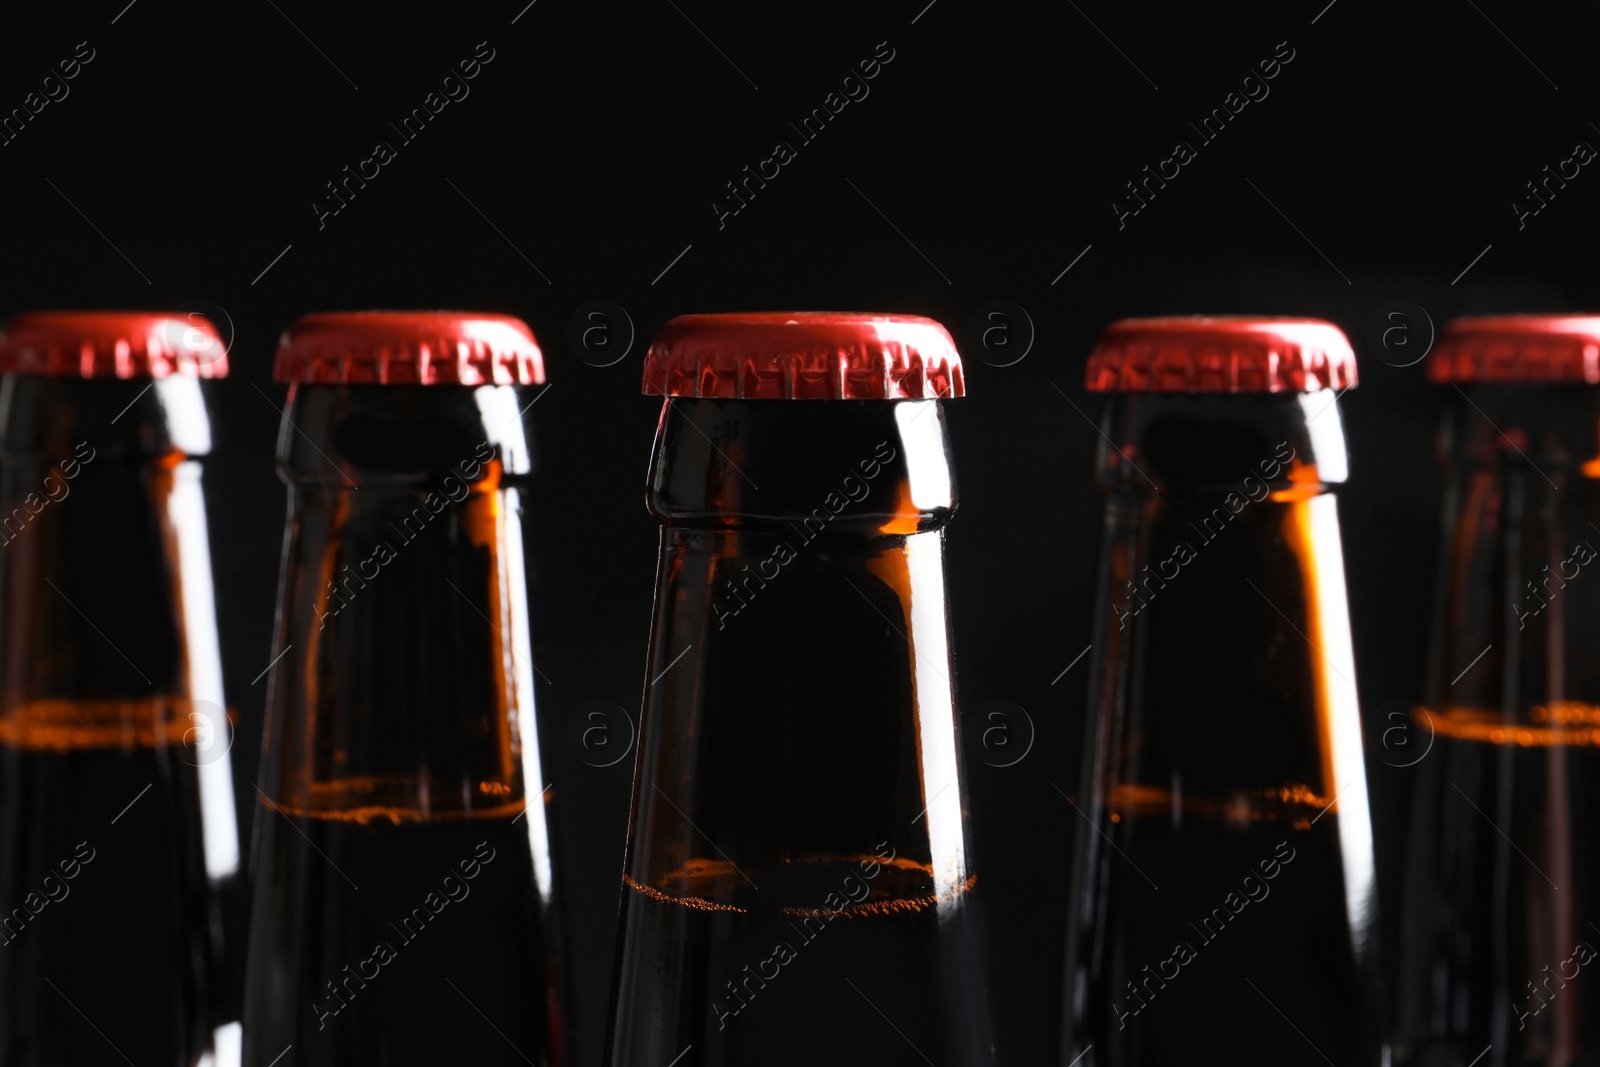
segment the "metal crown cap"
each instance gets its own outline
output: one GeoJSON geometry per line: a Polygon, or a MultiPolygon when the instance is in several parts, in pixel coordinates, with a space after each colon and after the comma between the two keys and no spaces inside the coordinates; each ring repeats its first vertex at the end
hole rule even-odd
{"type": "Polygon", "coordinates": [[[960,356],[949,333],[936,321],[920,316],[850,312],[766,312],[679,316],[657,330],[644,360],[643,392],[651,395],[715,398],[778,399],[931,399],[963,396],[964,386],[960,356]]]}
{"type": "Polygon", "coordinates": [[[1441,383],[1549,383],[1600,384],[1600,316],[1560,314],[1525,314],[1457,318],[1447,323],[1429,355],[1427,369],[1429,380],[1441,383]]]}
{"type": "Polygon", "coordinates": [[[224,378],[228,370],[226,346],[213,324],[200,313],[86,310],[26,312],[14,316],[0,328],[0,373],[37,376],[130,379],[158,379],[176,375],[204,378],[224,378]]]}
{"type": "Polygon", "coordinates": [[[1308,393],[1328,389],[1342,390],[1357,384],[1355,353],[1344,333],[1331,322],[1304,318],[1251,316],[1185,317],[1123,319],[1105,328],[1090,355],[1086,377],[1088,390],[1101,392],[1230,393],[1308,393]]]}
{"type": "Polygon", "coordinates": [[[273,369],[275,381],[315,384],[434,385],[486,385],[539,384],[545,382],[542,353],[529,327],[520,319],[505,315],[451,311],[359,311],[312,313],[295,320],[282,332],[273,369]]]}

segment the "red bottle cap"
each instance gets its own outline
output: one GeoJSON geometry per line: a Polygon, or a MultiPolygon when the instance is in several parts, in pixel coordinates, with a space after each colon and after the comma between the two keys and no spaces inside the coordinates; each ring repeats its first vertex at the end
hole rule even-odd
{"type": "Polygon", "coordinates": [[[643,392],[652,395],[716,398],[779,399],[926,399],[964,396],[960,357],[948,332],[937,321],[919,316],[842,312],[770,312],[688,315],[671,319],[656,332],[645,358],[643,392]]]}
{"type": "Polygon", "coordinates": [[[224,378],[228,372],[226,346],[212,323],[199,313],[115,311],[42,311],[17,314],[0,329],[0,373],[57,377],[137,379],[185,375],[202,378],[224,378]]]}
{"type": "Polygon", "coordinates": [[[1194,317],[1133,318],[1115,322],[1102,332],[1088,361],[1087,388],[1096,392],[1247,393],[1315,392],[1324,389],[1342,390],[1357,384],[1355,355],[1345,334],[1332,323],[1316,319],[1237,316],[1194,317]]]}
{"type": "Polygon", "coordinates": [[[1459,318],[1448,323],[1433,347],[1427,363],[1428,378],[1436,382],[1600,384],[1600,316],[1560,315],[1503,315],[1459,318]]]}
{"type": "Polygon", "coordinates": [[[482,385],[539,384],[545,381],[541,351],[529,327],[519,319],[505,315],[439,311],[362,311],[316,313],[303,316],[287,326],[279,341],[274,370],[274,381],[327,384],[433,385],[437,384],[482,385]]]}

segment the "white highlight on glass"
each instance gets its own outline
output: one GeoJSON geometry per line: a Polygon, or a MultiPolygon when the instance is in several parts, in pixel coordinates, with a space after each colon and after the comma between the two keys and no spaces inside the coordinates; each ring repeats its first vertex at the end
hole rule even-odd
{"type": "Polygon", "coordinates": [[[241,864],[230,757],[231,727],[227,719],[204,500],[199,461],[186,460],[173,469],[166,519],[179,564],[177,593],[183,603],[182,618],[187,621],[185,670],[189,700],[211,704],[211,713],[195,707],[186,728],[198,731],[206,748],[195,748],[206,871],[213,881],[236,875],[241,864]],[[197,715],[208,715],[209,724],[192,718],[197,715]]]}
{"type": "Polygon", "coordinates": [[[242,1063],[242,1023],[235,1021],[223,1025],[213,1030],[213,1051],[202,1054],[195,1067],[239,1067],[242,1063]]]}
{"type": "MultiPolygon", "coordinates": [[[[958,777],[955,718],[948,673],[949,657],[941,534],[937,531],[907,536],[905,543],[911,600],[909,605],[907,637],[911,647],[923,785],[954,782],[958,777]]],[[[942,790],[929,800],[925,819],[939,916],[945,917],[959,905],[967,875],[960,788],[942,790]]]]}
{"type": "Polygon", "coordinates": [[[210,453],[212,446],[210,424],[199,380],[185,375],[172,375],[155,381],[155,392],[162,407],[174,445],[187,455],[204,455],[210,453]]]}
{"type": "Polygon", "coordinates": [[[913,505],[922,511],[950,506],[952,492],[949,467],[945,452],[942,421],[937,417],[929,419],[920,418],[929,406],[937,406],[937,400],[895,402],[895,416],[900,435],[902,454],[908,467],[910,492],[913,505]]]}
{"type": "Polygon", "coordinates": [[[1312,452],[1322,483],[1339,483],[1347,480],[1348,462],[1341,412],[1334,395],[1327,390],[1299,395],[1298,400],[1307,418],[1307,428],[1311,438],[1312,452]]]}
{"type": "Polygon", "coordinates": [[[488,435],[488,443],[498,445],[500,449],[500,458],[506,473],[522,474],[531,470],[532,462],[531,452],[524,432],[516,389],[511,386],[486,386],[475,388],[473,395],[488,435]]]}
{"type": "Polygon", "coordinates": [[[1365,947],[1372,935],[1376,891],[1374,851],[1362,746],[1359,701],[1354,679],[1355,671],[1336,497],[1325,493],[1306,502],[1309,514],[1311,563],[1317,584],[1316,606],[1322,655],[1333,669],[1321,672],[1328,708],[1328,741],[1331,746],[1338,831],[1344,872],[1348,923],[1358,947],[1365,947]]]}
{"type": "Polygon", "coordinates": [[[553,887],[539,738],[536,725],[535,698],[528,601],[520,516],[520,496],[516,489],[504,489],[504,510],[501,517],[506,542],[499,575],[502,618],[498,624],[501,630],[506,676],[513,680],[516,723],[521,748],[524,793],[526,798],[526,822],[536,882],[544,905],[549,905],[553,887]]]}

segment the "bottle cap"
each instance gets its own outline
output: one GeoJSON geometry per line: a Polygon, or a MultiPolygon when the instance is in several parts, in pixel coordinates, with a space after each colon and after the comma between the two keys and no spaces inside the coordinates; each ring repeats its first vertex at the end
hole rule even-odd
{"type": "Polygon", "coordinates": [[[228,370],[226,346],[211,322],[199,313],[80,310],[31,312],[15,315],[0,330],[0,373],[38,376],[124,379],[161,378],[179,374],[202,378],[224,378],[228,370]]]}
{"type": "Polygon", "coordinates": [[[937,321],[919,316],[846,312],[769,312],[689,315],[672,318],[657,331],[645,356],[643,392],[652,395],[716,398],[777,399],[932,399],[965,395],[960,357],[949,333],[937,321]]]}
{"type": "Polygon", "coordinates": [[[1123,319],[1105,328],[1090,355],[1087,373],[1087,389],[1097,392],[1226,393],[1311,393],[1326,389],[1342,390],[1357,384],[1356,358],[1345,334],[1332,323],[1315,319],[1241,316],[1193,317],[1123,319]]]}
{"type": "Polygon", "coordinates": [[[486,385],[539,384],[545,381],[541,351],[529,327],[518,318],[503,315],[448,311],[356,311],[307,314],[289,324],[280,338],[274,369],[274,381],[319,384],[430,385],[486,385]]]}
{"type": "Polygon", "coordinates": [[[1426,366],[1430,380],[1441,383],[1555,383],[1600,384],[1600,316],[1525,314],[1457,318],[1447,324],[1433,347],[1426,366]]]}

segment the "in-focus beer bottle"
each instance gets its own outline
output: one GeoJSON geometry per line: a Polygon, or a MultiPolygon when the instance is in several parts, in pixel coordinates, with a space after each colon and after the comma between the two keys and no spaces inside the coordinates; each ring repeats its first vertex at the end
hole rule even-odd
{"type": "Polygon", "coordinates": [[[526,324],[506,316],[436,312],[356,312],[307,315],[291,325],[280,340],[274,377],[291,385],[277,459],[289,490],[289,513],[263,757],[245,1019],[247,1067],[268,1067],[291,1047],[295,1065],[562,1064],[566,1031],[563,982],[553,939],[552,870],[535,714],[521,499],[532,469],[525,388],[543,381],[541,354],[526,324]]]}
{"type": "Polygon", "coordinates": [[[957,506],[940,397],[962,396],[961,364],[948,335],[936,322],[918,317],[838,313],[768,313],[682,316],[660,329],[646,356],[644,392],[664,396],[646,500],[663,525],[628,850],[609,1062],[617,1067],[663,1067],[681,1056],[702,1067],[837,1062],[983,1064],[993,1062],[981,964],[971,916],[973,885],[953,694],[941,531],[957,506]]]}
{"type": "Polygon", "coordinates": [[[1600,1064],[1600,928],[1600,873],[1596,850],[1600,816],[1600,561],[1600,317],[1530,315],[1457,319],[1442,333],[1428,364],[1429,375],[1456,399],[1439,439],[1447,476],[1435,651],[1427,692],[1429,710],[1417,709],[1413,730],[1418,749],[1433,745],[1416,765],[1417,778],[1402,927],[1399,1058],[1420,1065],[1465,1064],[1482,1055],[1480,1066],[1600,1064]]]}
{"type": "Polygon", "coordinates": [[[1088,388],[1109,395],[1098,472],[1108,500],[1083,782],[1068,957],[1064,1062],[1103,1067],[1188,1063],[1206,1047],[1238,1060],[1376,1067],[1383,1059],[1372,844],[1335,487],[1346,479],[1346,453],[1335,392],[1356,384],[1354,353],[1336,326],[1308,319],[1169,318],[1123,321],[1106,328],[1089,360],[1088,388]]]}
{"type": "Polygon", "coordinates": [[[0,646],[0,1063],[7,1067],[67,1067],[124,1060],[152,1065],[237,1064],[239,1032],[235,979],[222,965],[224,910],[238,891],[240,856],[201,470],[213,440],[200,381],[226,375],[226,348],[209,322],[196,315],[82,311],[33,313],[13,317],[0,336],[0,646]]]}

